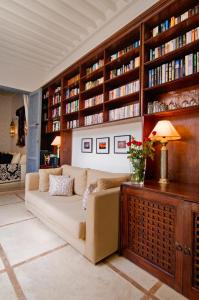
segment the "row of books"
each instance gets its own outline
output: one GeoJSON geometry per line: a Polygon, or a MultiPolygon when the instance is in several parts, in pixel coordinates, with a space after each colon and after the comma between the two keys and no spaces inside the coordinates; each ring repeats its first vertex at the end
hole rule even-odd
{"type": "Polygon", "coordinates": [[[98,61],[91,66],[87,68],[86,69],[86,75],[87,75],[93,72],[94,71],[95,71],[100,68],[104,65],[104,59],[99,59],[98,61]]]}
{"type": "Polygon", "coordinates": [[[135,41],[130,45],[118,51],[110,56],[110,60],[112,61],[122,56],[128,52],[135,48],[138,48],[140,45],[140,40],[137,40],[135,41]]]}
{"type": "Polygon", "coordinates": [[[101,112],[96,114],[85,116],[84,119],[84,125],[86,126],[98,124],[103,123],[103,112],[101,112]]]}
{"type": "Polygon", "coordinates": [[[60,93],[61,89],[61,86],[59,86],[55,89],[54,93],[57,94],[55,93],[60,93]]]}
{"type": "Polygon", "coordinates": [[[48,98],[49,96],[49,91],[48,90],[43,94],[43,98],[44,100],[48,98]]]}
{"type": "Polygon", "coordinates": [[[79,127],[79,120],[70,120],[72,121],[67,121],[67,129],[71,129],[79,127]]]}
{"type": "Polygon", "coordinates": [[[86,82],[85,86],[85,90],[87,90],[96,86],[102,83],[103,83],[104,79],[102,76],[101,78],[99,78],[93,81],[90,81],[86,82]]]}
{"type": "Polygon", "coordinates": [[[66,98],[72,97],[79,94],[79,89],[77,86],[76,88],[70,89],[66,89],[66,98]]]}
{"type": "Polygon", "coordinates": [[[103,103],[104,99],[104,95],[102,94],[96,96],[85,100],[85,108],[91,107],[97,105],[101,103],[103,103]]]}
{"type": "Polygon", "coordinates": [[[149,79],[148,86],[151,87],[167,82],[181,78],[185,76],[191,75],[195,73],[199,72],[199,52],[195,53],[192,53],[188,55],[181,59],[176,59],[150,70],[148,71],[149,79]]]}
{"type": "Polygon", "coordinates": [[[140,63],[140,57],[135,57],[134,59],[130,60],[131,61],[127,64],[122,65],[120,68],[117,68],[110,71],[110,79],[111,79],[118,76],[123,74],[129,71],[134,69],[135,68],[139,67],[140,63]]]}
{"type": "Polygon", "coordinates": [[[61,106],[57,107],[52,110],[52,118],[60,117],[61,113],[61,106]]]}
{"type": "Polygon", "coordinates": [[[71,85],[77,82],[77,80],[78,82],[80,78],[80,74],[78,74],[76,75],[71,78],[67,80],[66,85],[70,86],[71,85]]]}
{"type": "Polygon", "coordinates": [[[110,91],[109,92],[109,100],[110,100],[127,95],[139,91],[140,87],[140,83],[139,80],[135,80],[137,81],[134,81],[125,85],[119,87],[110,91]]]}
{"type": "Polygon", "coordinates": [[[193,42],[198,39],[199,39],[199,27],[196,28],[186,33],[177,37],[178,38],[173,39],[166,43],[161,45],[161,46],[151,49],[150,50],[150,60],[152,60],[160,57],[168,53],[186,45],[189,43],[193,42]]]}
{"type": "Polygon", "coordinates": [[[55,105],[61,102],[61,94],[59,93],[57,93],[53,95],[52,101],[52,105],[55,105]]]}
{"type": "Polygon", "coordinates": [[[65,109],[66,113],[66,114],[78,111],[79,109],[79,99],[74,101],[70,103],[67,103],[66,106],[66,111],[65,109]]]}
{"type": "Polygon", "coordinates": [[[60,121],[53,121],[52,128],[52,130],[53,132],[61,130],[60,129],[60,121]]]}
{"type": "Polygon", "coordinates": [[[199,5],[196,5],[196,6],[186,11],[182,14],[178,16],[177,17],[173,16],[169,19],[167,19],[159,25],[153,28],[152,31],[152,36],[154,37],[163,32],[176,25],[192,16],[199,13],[199,5]]]}
{"type": "Polygon", "coordinates": [[[48,121],[48,112],[44,112],[42,115],[43,119],[43,121],[48,121]]]}
{"type": "Polygon", "coordinates": [[[135,103],[119,108],[113,109],[109,111],[109,121],[114,121],[127,118],[139,116],[140,111],[139,110],[139,103],[135,103]]]}

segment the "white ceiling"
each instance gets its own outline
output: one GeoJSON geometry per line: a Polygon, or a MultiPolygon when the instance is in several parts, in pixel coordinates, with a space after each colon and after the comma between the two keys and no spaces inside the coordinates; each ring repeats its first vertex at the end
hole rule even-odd
{"type": "MultiPolygon", "coordinates": [[[[69,58],[76,50],[80,48],[92,37],[100,31],[107,24],[122,13],[128,6],[138,2],[138,0],[0,0],[0,85],[5,85],[2,81],[4,77],[8,80],[10,75],[16,72],[15,77],[20,76],[22,72],[25,77],[29,76],[29,80],[35,80],[36,83],[40,77],[42,83],[58,66],[69,58]]],[[[146,0],[143,2],[157,2],[153,0],[146,0]]],[[[19,88],[15,83],[13,87],[19,88]]],[[[23,84],[19,87],[25,89],[23,84]]],[[[14,81],[18,82],[17,77],[14,81]]]]}

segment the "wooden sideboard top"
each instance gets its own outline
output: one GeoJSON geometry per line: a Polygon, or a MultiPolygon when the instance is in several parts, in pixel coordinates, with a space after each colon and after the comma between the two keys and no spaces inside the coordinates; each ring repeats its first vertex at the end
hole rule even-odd
{"type": "Polygon", "coordinates": [[[192,184],[194,185],[174,182],[171,182],[167,184],[160,184],[156,181],[145,181],[144,186],[141,186],[134,184],[130,182],[126,182],[121,185],[135,189],[138,189],[146,191],[150,191],[159,193],[166,194],[173,197],[192,202],[199,203],[199,183],[198,185],[192,184]]]}

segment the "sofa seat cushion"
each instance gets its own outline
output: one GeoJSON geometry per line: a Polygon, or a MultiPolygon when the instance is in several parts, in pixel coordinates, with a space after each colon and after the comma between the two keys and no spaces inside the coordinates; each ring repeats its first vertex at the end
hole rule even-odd
{"type": "Polygon", "coordinates": [[[75,167],[68,165],[63,165],[62,168],[62,175],[68,175],[72,178],[74,178],[74,193],[78,195],[82,196],[86,188],[87,176],[87,169],[79,168],[80,167],[75,167]]]}
{"type": "Polygon", "coordinates": [[[113,173],[101,171],[92,169],[88,169],[87,172],[87,186],[88,186],[93,183],[97,182],[100,178],[114,178],[122,177],[126,180],[123,181],[128,181],[130,176],[129,174],[121,173],[113,173]]]}
{"type": "Polygon", "coordinates": [[[30,191],[28,193],[28,197],[26,197],[28,204],[35,207],[44,215],[56,222],[60,225],[64,227],[73,237],[85,240],[86,234],[86,213],[82,209],[82,199],[79,195],[74,195],[69,197],[61,196],[50,196],[48,192],[30,191]]]}

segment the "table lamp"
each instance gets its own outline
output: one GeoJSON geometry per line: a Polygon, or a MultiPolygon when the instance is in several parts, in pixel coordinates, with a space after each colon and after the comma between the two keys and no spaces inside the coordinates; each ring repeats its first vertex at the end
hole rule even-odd
{"type": "Polygon", "coordinates": [[[153,130],[150,134],[149,137],[151,140],[158,141],[162,144],[161,151],[161,163],[160,176],[159,183],[162,183],[167,184],[168,182],[168,150],[166,146],[169,140],[170,141],[181,139],[181,137],[169,120],[161,120],[156,124],[153,130]]]}
{"type": "Polygon", "coordinates": [[[60,153],[60,149],[61,141],[61,137],[60,136],[56,136],[51,144],[53,146],[57,146],[57,156],[59,159],[60,153]]]}

